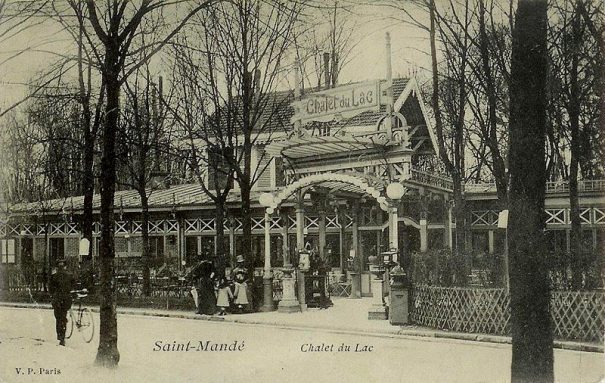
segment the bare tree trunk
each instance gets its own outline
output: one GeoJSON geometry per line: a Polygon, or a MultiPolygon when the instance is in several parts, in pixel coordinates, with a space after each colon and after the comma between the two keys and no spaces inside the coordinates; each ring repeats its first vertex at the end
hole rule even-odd
{"type": "Polygon", "coordinates": [[[44,279],[43,284],[43,291],[47,293],[50,280],[51,273],[50,256],[48,253],[48,243],[49,239],[48,236],[49,226],[45,218],[44,239],[44,256],[43,275],[44,279]]]}
{"type": "Polygon", "coordinates": [[[546,40],[547,18],[547,0],[519,0],[513,36],[510,99],[510,168],[511,186],[509,200],[510,216],[508,234],[509,245],[512,342],[511,382],[553,382],[553,341],[550,312],[550,290],[544,246],[543,231],[545,227],[544,206],[546,176],[545,153],[547,54],[546,40]]]}
{"type": "MultiPolygon", "coordinates": [[[[439,73],[437,59],[436,36],[437,28],[436,24],[437,18],[437,12],[434,0],[430,0],[429,4],[430,20],[430,29],[429,27],[432,68],[432,83],[433,87],[431,99],[431,104],[435,117],[435,126],[436,130],[439,156],[452,179],[455,208],[454,212],[456,220],[456,255],[464,256],[466,244],[466,213],[462,185],[464,173],[464,110],[466,102],[466,80],[465,73],[467,62],[467,46],[461,47],[463,51],[460,64],[461,68],[458,83],[459,110],[456,119],[453,160],[450,159],[445,146],[444,126],[439,98],[440,92],[439,73]]],[[[465,259],[465,266],[469,264],[468,259],[465,259]]]]}
{"type": "Polygon", "coordinates": [[[114,232],[114,214],[113,209],[116,178],[115,147],[116,133],[118,124],[120,84],[117,79],[119,74],[114,69],[118,67],[118,50],[106,45],[104,82],[106,86],[107,101],[103,137],[103,154],[101,162],[101,210],[100,271],[100,337],[98,351],[95,363],[107,367],[115,367],[119,362],[120,356],[117,346],[118,335],[117,331],[116,294],[113,288],[114,282],[114,261],[115,255],[114,232]]]}
{"type": "Polygon", "coordinates": [[[227,250],[226,252],[224,241],[225,235],[224,225],[225,211],[225,199],[220,200],[220,190],[217,190],[218,201],[215,201],[215,224],[216,234],[215,238],[216,244],[216,260],[215,265],[218,271],[218,275],[224,276],[225,273],[226,257],[227,250]]]}
{"type": "MultiPolygon", "coordinates": [[[[458,256],[466,255],[466,226],[467,228],[466,216],[465,201],[462,192],[462,186],[459,175],[455,174],[453,178],[454,213],[456,224],[455,232],[456,244],[455,251],[458,256]]],[[[465,270],[458,270],[463,272],[459,276],[463,278],[462,284],[464,284],[466,279],[467,269],[469,266],[469,259],[464,259],[465,270]]]]}
{"type": "Polygon", "coordinates": [[[252,252],[252,243],[251,239],[252,233],[252,218],[250,194],[251,194],[249,183],[245,182],[240,183],[241,197],[241,204],[242,226],[242,251],[244,256],[250,273],[251,278],[253,274],[254,264],[254,258],[252,252]]]}
{"type": "Polygon", "coordinates": [[[244,136],[243,149],[243,167],[239,175],[238,180],[241,192],[241,204],[242,226],[243,237],[242,240],[242,250],[248,266],[250,282],[253,280],[254,270],[254,261],[252,251],[252,244],[251,240],[252,230],[251,194],[252,182],[251,178],[252,170],[251,157],[253,144],[251,138],[252,130],[251,119],[252,107],[254,100],[254,91],[252,75],[248,68],[249,62],[248,44],[244,41],[244,52],[243,57],[244,69],[242,92],[243,103],[242,120],[243,124],[242,128],[244,136]]]}
{"type": "Polygon", "coordinates": [[[89,253],[86,260],[88,262],[92,261],[93,226],[93,207],[94,185],[94,175],[93,171],[94,157],[94,139],[91,133],[88,129],[85,129],[84,136],[84,144],[83,179],[82,189],[84,197],[82,227],[82,233],[84,238],[88,239],[90,244],[89,249],[89,253]]]}
{"type": "Polygon", "coordinates": [[[579,49],[581,33],[579,24],[580,20],[579,9],[574,9],[572,24],[571,66],[569,75],[570,77],[570,96],[568,110],[570,122],[571,137],[570,148],[571,156],[569,172],[569,184],[570,216],[571,224],[570,243],[572,267],[572,285],[575,290],[582,288],[582,233],[579,202],[578,195],[578,181],[579,159],[581,155],[580,150],[580,91],[578,81],[579,49]]]}
{"type": "Polygon", "coordinates": [[[82,178],[82,193],[84,197],[83,208],[82,231],[83,237],[89,241],[89,250],[84,262],[89,263],[87,267],[92,267],[93,215],[94,174],[93,172],[94,160],[94,146],[95,138],[91,127],[92,115],[90,105],[90,94],[86,90],[84,79],[83,56],[83,39],[84,27],[80,23],[78,39],[78,69],[79,99],[82,109],[82,114],[83,122],[81,127],[84,131],[83,177],[82,178]]]}
{"type": "Polygon", "coordinates": [[[139,193],[141,202],[142,214],[142,224],[141,228],[142,242],[142,256],[143,282],[143,296],[151,296],[150,266],[151,260],[149,238],[149,225],[150,217],[149,212],[148,197],[143,185],[143,189],[139,189],[139,193]]]}
{"type": "Polygon", "coordinates": [[[485,22],[485,2],[482,0],[479,3],[480,8],[479,17],[479,31],[480,29],[479,47],[482,61],[482,65],[488,102],[489,132],[489,138],[485,143],[489,146],[492,159],[493,167],[492,171],[495,179],[498,198],[501,208],[506,209],[508,202],[508,178],[504,161],[501,154],[497,134],[497,92],[493,73],[490,64],[489,58],[490,56],[488,39],[485,22]]]}

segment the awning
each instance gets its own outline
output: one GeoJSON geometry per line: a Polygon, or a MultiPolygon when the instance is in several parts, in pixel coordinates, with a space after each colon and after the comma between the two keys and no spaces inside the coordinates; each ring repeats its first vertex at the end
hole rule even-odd
{"type": "Polygon", "coordinates": [[[377,147],[386,145],[386,142],[380,142],[371,138],[365,137],[355,137],[350,135],[336,136],[313,136],[305,135],[298,137],[294,136],[290,138],[274,141],[265,148],[266,153],[272,156],[281,156],[294,159],[338,153],[343,153],[377,147]]]}

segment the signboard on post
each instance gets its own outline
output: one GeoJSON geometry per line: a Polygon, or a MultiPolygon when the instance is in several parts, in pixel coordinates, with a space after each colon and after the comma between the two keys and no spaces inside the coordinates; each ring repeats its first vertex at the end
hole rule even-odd
{"type": "Polygon", "coordinates": [[[299,121],[304,124],[313,121],[326,122],[339,119],[352,117],[366,111],[379,111],[380,105],[380,85],[378,81],[366,82],[315,92],[306,96],[301,100],[292,103],[295,113],[291,120],[292,122],[299,121]]]}
{"type": "Polygon", "coordinates": [[[90,245],[90,241],[88,239],[84,238],[82,238],[79,243],[79,255],[82,256],[88,256],[89,252],[90,245]]]}
{"type": "Polygon", "coordinates": [[[506,229],[508,224],[508,210],[503,210],[499,212],[498,223],[498,228],[502,228],[506,229]]]}

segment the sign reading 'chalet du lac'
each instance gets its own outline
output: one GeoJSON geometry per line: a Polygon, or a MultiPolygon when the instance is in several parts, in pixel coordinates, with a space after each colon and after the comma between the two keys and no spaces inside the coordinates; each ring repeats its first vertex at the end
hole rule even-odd
{"type": "Polygon", "coordinates": [[[292,122],[299,120],[303,123],[314,121],[325,122],[343,118],[349,118],[366,111],[379,111],[380,103],[380,89],[378,80],[371,82],[364,82],[316,92],[307,95],[301,100],[292,103],[295,113],[292,118],[292,122]]]}

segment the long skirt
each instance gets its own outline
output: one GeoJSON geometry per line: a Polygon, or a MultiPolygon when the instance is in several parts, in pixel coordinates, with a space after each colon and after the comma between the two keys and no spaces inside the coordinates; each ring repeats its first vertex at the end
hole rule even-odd
{"type": "Polygon", "coordinates": [[[225,307],[225,308],[230,306],[230,302],[231,294],[230,287],[219,288],[218,293],[217,302],[217,306],[221,307],[225,307]]]}
{"type": "Polygon", "coordinates": [[[242,283],[236,282],[235,285],[235,290],[234,294],[235,298],[235,302],[233,302],[237,305],[248,305],[249,303],[247,289],[247,284],[246,282],[242,283]]]}
{"type": "Polygon", "coordinates": [[[211,279],[207,278],[202,280],[198,286],[198,313],[202,314],[211,315],[215,314],[216,310],[216,296],[214,292],[214,286],[211,279]]]}

